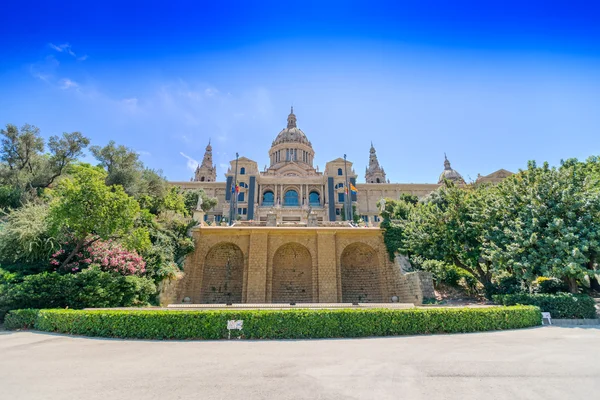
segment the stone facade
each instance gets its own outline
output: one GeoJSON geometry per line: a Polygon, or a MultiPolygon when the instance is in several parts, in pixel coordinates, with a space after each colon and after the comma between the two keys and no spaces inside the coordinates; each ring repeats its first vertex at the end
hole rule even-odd
{"type": "Polygon", "coordinates": [[[361,303],[390,303],[395,296],[399,302],[421,303],[425,297],[433,297],[431,277],[425,273],[402,274],[396,263],[390,260],[383,241],[381,230],[377,228],[325,227],[310,228],[306,227],[283,228],[279,227],[224,227],[202,226],[192,230],[197,249],[187,258],[184,269],[184,278],[176,282],[177,290],[167,292],[173,297],[163,298],[164,302],[180,303],[187,297],[191,303],[361,303]]]}
{"type": "MultiPolygon", "coordinates": [[[[212,160],[212,145],[208,144],[202,163],[197,169],[195,175],[190,182],[170,182],[184,189],[203,189],[209,196],[217,198],[218,204],[204,216],[206,221],[219,223],[233,215],[233,219],[258,221],[266,225],[269,218],[274,219],[275,225],[298,224],[308,225],[309,216],[318,224],[343,220],[343,208],[347,201],[346,186],[352,185],[358,190],[351,194],[352,205],[356,206],[357,212],[368,225],[377,226],[379,222],[379,210],[376,204],[383,198],[397,199],[402,194],[410,194],[423,197],[436,190],[445,179],[464,183],[462,176],[451,167],[448,158],[444,159],[444,168],[437,183],[390,183],[383,168],[378,162],[375,147],[371,144],[365,175],[365,183],[359,183],[352,162],[341,158],[327,162],[323,172],[313,165],[315,152],[305,133],[297,125],[297,118],[292,109],[287,120],[287,126],[277,135],[268,152],[269,165],[259,172],[258,163],[243,156],[231,161],[223,182],[216,182],[216,169],[212,160]]],[[[478,177],[477,183],[495,183],[512,173],[505,170],[499,170],[489,175],[478,177]]]]}

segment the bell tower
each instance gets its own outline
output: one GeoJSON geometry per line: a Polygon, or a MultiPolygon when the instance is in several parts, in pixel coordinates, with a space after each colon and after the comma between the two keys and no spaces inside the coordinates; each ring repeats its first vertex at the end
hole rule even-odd
{"type": "Polygon", "coordinates": [[[202,163],[197,167],[195,172],[194,181],[205,182],[216,182],[216,165],[213,165],[212,154],[212,147],[209,139],[209,142],[206,148],[202,163]]]}
{"type": "Polygon", "coordinates": [[[371,143],[370,153],[369,160],[369,165],[366,169],[365,176],[366,183],[386,183],[386,178],[385,171],[379,164],[375,149],[372,142],[371,143]]]}

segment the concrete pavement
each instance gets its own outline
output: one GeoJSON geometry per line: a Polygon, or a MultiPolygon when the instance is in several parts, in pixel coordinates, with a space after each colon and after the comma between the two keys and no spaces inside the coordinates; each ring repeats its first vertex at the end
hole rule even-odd
{"type": "Polygon", "coordinates": [[[421,399],[569,399],[594,398],[600,396],[600,329],[588,327],[541,327],[532,329],[472,334],[302,341],[140,341],[84,338],[33,332],[0,332],[0,399],[72,399],[101,400],[140,399],[421,399]]]}

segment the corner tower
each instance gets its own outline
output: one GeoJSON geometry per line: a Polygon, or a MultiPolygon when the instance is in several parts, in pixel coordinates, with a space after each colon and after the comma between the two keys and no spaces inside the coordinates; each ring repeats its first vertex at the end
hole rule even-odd
{"type": "Polygon", "coordinates": [[[216,165],[213,165],[212,154],[212,147],[209,139],[209,143],[206,147],[205,152],[202,163],[197,167],[195,172],[194,181],[205,182],[216,182],[216,165]]]}
{"type": "Polygon", "coordinates": [[[366,183],[386,183],[386,177],[384,169],[380,166],[377,158],[376,151],[374,147],[372,141],[371,144],[369,160],[369,165],[366,169],[365,175],[365,179],[366,183]]]}

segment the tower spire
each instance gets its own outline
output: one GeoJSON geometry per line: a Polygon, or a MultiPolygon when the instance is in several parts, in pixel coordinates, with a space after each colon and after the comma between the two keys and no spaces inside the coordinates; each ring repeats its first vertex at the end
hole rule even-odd
{"type": "Polygon", "coordinates": [[[376,151],[371,140],[371,144],[369,160],[369,165],[366,170],[365,179],[367,183],[386,183],[386,177],[384,169],[380,165],[377,158],[376,151]]]}
{"type": "Polygon", "coordinates": [[[288,120],[287,129],[295,128],[297,127],[296,122],[296,117],[293,111],[293,106],[291,106],[291,111],[289,115],[288,116],[288,120]]]}
{"type": "Polygon", "coordinates": [[[212,182],[216,181],[216,165],[213,165],[212,152],[211,140],[210,139],[206,147],[204,156],[202,162],[196,169],[194,179],[196,181],[201,181],[212,182]]]}

